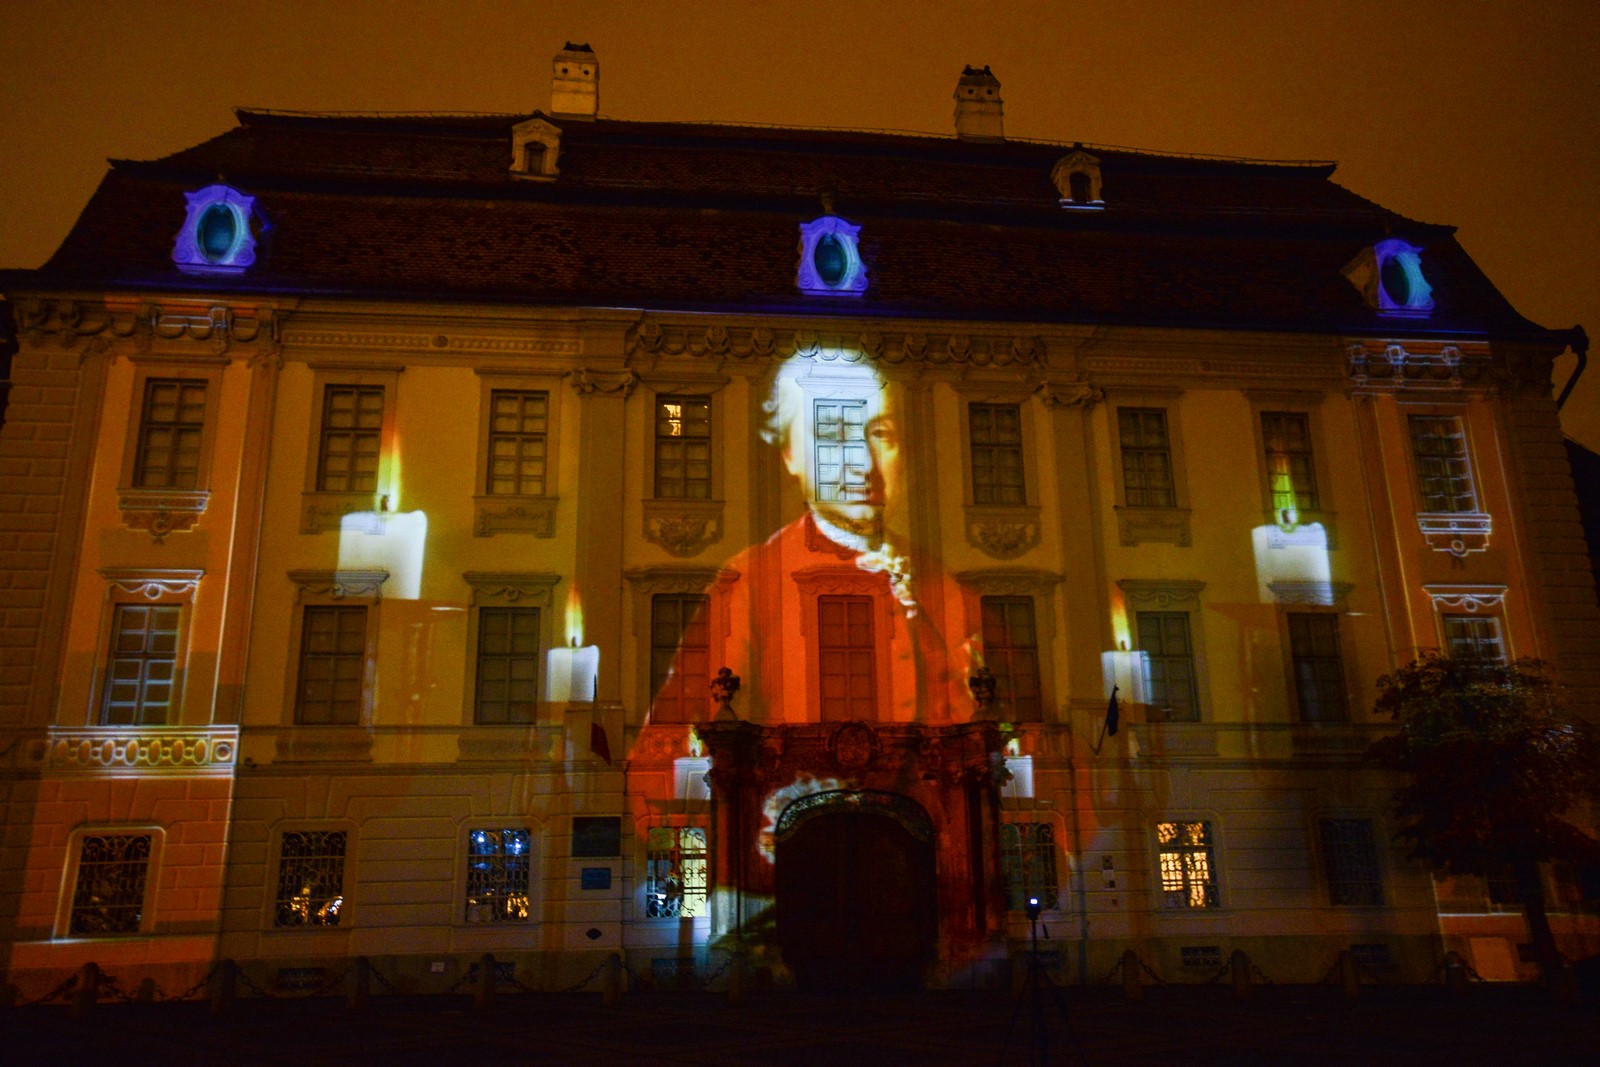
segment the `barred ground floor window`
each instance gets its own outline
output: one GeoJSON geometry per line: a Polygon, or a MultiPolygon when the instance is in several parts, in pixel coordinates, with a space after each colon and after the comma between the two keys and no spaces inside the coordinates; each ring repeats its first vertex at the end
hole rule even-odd
{"type": "Polygon", "coordinates": [[[1212,830],[1209,822],[1200,821],[1158,823],[1157,828],[1159,870],[1163,904],[1169,908],[1214,908],[1219,906],[1212,830]]]}
{"type": "Polygon", "coordinates": [[[145,894],[152,851],[152,835],[148,833],[126,834],[100,833],[83,835],[80,840],[78,862],[68,928],[71,936],[99,936],[138,933],[142,928],[145,894]]]}
{"type": "Polygon", "coordinates": [[[284,831],[280,845],[279,872],[274,925],[280,927],[317,926],[338,926],[344,901],[343,886],[347,836],[345,831],[305,831],[284,831]]]}
{"type": "Polygon", "coordinates": [[[1036,897],[1044,910],[1055,910],[1061,905],[1057,872],[1057,847],[1053,823],[1041,821],[1008,821],[1001,825],[1001,863],[1008,910],[1024,910],[1030,897],[1036,897]]]}
{"type": "Polygon", "coordinates": [[[695,918],[708,915],[708,856],[706,830],[700,827],[652,827],[647,836],[646,893],[646,918],[695,918]]]}
{"type": "Polygon", "coordinates": [[[530,877],[531,834],[527,829],[506,828],[502,829],[474,829],[469,831],[465,921],[470,923],[525,922],[531,914],[530,877]]]}

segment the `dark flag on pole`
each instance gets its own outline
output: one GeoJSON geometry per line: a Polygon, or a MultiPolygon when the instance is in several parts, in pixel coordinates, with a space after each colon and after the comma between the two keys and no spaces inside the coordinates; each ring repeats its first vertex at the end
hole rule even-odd
{"type": "Polygon", "coordinates": [[[1112,693],[1109,699],[1105,720],[1105,733],[1112,736],[1116,735],[1119,722],[1119,709],[1117,695],[1119,687],[1114,685],[1112,693]]]}
{"type": "Polygon", "coordinates": [[[604,728],[598,721],[591,724],[590,752],[609,764],[613,761],[609,748],[608,738],[604,728]]]}

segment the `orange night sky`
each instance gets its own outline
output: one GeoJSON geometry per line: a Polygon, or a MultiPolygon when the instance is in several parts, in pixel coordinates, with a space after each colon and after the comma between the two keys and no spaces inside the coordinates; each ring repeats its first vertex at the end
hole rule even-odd
{"type": "MultiPolygon", "coordinates": [[[[1457,225],[1463,245],[1522,313],[1545,326],[1600,328],[1600,9],[1592,0],[1332,0],[1320,4],[1243,0],[1125,0],[1116,4],[868,0],[784,5],[713,0],[686,2],[385,2],[5,0],[0,15],[0,267],[35,267],[48,258],[103,174],[105,157],[154,158],[194,144],[229,128],[233,105],[307,110],[524,112],[548,105],[551,57],[566,40],[591,42],[601,62],[601,113],[620,118],[846,126],[950,133],[954,83],[963,63],[990,64],[1003,84],[1007,135],[1246,157],[1339,160],[1339,183],[1412,218],[1457,225]]],[[[1600,450],[1600,367],[1592,367],[1562,413],[1569,434],[1600,450]]],[[[1556,365],[1558,388],[1576,362],[1568,355],[1556,365]]]]}

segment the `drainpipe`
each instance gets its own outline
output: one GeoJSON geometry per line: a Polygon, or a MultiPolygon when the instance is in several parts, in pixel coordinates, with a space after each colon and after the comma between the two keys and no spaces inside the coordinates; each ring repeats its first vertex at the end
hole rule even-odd
{"type": "Polygon", "coordinates": [[[1586,368],[1587,358],[1588,339],[1585,331],[1581,325],[1575,325],[1568,333],[1568,345],[1577,357],[1577,363],[1569,379],[1556,400],[1556,408],[1559,412],[1586,368]]]}

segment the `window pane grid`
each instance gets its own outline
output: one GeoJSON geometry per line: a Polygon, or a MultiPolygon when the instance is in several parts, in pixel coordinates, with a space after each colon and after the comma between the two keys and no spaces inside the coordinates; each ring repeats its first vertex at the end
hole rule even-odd
{"type": "Polygon", "coordinates": [[[1348,719],[1348,701],[1338,635],[1337,616],[1317,613],[1291,613],[1288,619],[1295,688],[1301,720],[1308,722],[1342,722],[1348,719]]]}
{"type": "Polygon", "coordinates": [[[1158,823],[1159,873],[1164,902],[1167,907],[1178,909],[1219,907],[1216,883],[1212,835],[1209,822],[1158,823]]]}
{"type": "Polygon", "coordinates": [[[1118,419],[1125,499],[1128,506],[1164,507],[1177,506],[1165,409],[1118,408],[1118,419]]]}
{"type": "Polygon", "coordinates": [[[1478,511],[1466,445],[1464,427],[1460,417],[1411,416],[1409,420],[1424,510],[1431,512],[1463,513],[1478,511]]]}
{"type": "Polygon", "coordinates": [[[138,933],[140,928],[152,841],[150,834],[136,835],[96,835],[82,837],[69,926],[70,934],[83,936],[94,936],[138,933]]]}
{"type": "Polygon", "coordinates": [[[1338,906],[1380,906],[1384,902],[1372,821],[1364,819],[1324,819],[1321,823],[1321,836],[1331,904],[1338,906]]]}
{"type": "Polygon", "coordinates": [[[176,605],[118,605],[115,610],[101,721],[106,725],[157,725],[169,720],[175,678],[180,607],[176,605]]]}
{"type": "Polygon", "coordinates": [[[471,923],[522,922],[530,918],[530,865],[531,835],[527,829],[475,829],[470,832],[465,921],[471,923]]]}
{"type": "Polygon", "coordinates": [[[695,918],[708,915],[708,856],[706,830],[698,827],[652,827],[647,835],[646,914],[647,918],[695,918]]]}
{"type": "Polygon", "coordinates": [[[149,379],[146,383],[133,480],[135,487],[144,488],[194,489],[197,485],[201,440],[205,413],[207,384],[203,381],[176,379],[149,379]]]}
{"type": "Polygon", "coordinates": [[[866,401],[833,401],[817,400],[814,409],[814,440],[816,471],[816,493],[819,501],[840,501],[864,499],[869,490],[869,473],[871,466],[865,433],[866,401]]]}
{"type": "Polygon", "coordinates": [[[1151,685],[1151,703],[1150,714],[1152,721],[1199,721],[1199,705],[1188,614],[1183,612],[1138,612],[1137,619],[1139,649],[1148,655],[1151,685]]]}
{"type": "Polygon", "coordinates": [[[659,498],[706,500],[711,497],[711,455],[710,400],[705,396],[660,397],[656,404],[655,495],[659,498]]]}
{"type": "Polygon", "coordinates": [[[1444,615],[1443,620],[1448,658],[1464,663],[1485,666],[1499,666],[1505,664],[1505,655],[1498,618],[1492,617],[1460,615],[1444,615]]]}
{"type": "Polygon", "coordinates": [[[369,387],[330,385],[325,389],[319,458],[317,487],[319,491],[340,492],[371,492],[376,490],[384,403],[384,389],[380,386],[369,387]]]}
{"type": "Polygon", "coordinates": [[[975,404],[969,404],[969,423],[974,503],[982,505],[1025,504],[1020,406],[1013,404],[975,404]]]}
{"type": "Polygon", "coordinates": [[[1056,848],[1053,825],[1046,822],[1006,822],[1001,825],[1001,849],[1002,875],[1007,898],[1007,907],[1011,910],[1023,910],[1029,897],[1037,897],[1045,910],[1056,910],[1060,904],[1056,860],[1056,848]]]}
{"type": "Polygon", "coordinates": [[[709,698],[710,662],[708,608],[710,599],[701,595],[662,595],[652,597],[651,655],[653,703],[652,717],[657,721],[694,722],[705,716],[709,698]]]}
{"type": "Polygon", "coordinates": [[[546,475],[549,396],[547,392],[495,390],[490,394],[489,465],[486,482],[488,494],[542,496],[546,491],[546,475]]]}
{"type": "Polygon", "coordinates": [[[1038,721],[1042,715],[1037,643],[1032,597],[983,597],[981,601],[984,661],[996,680],[996,698],[1000,707],[1009,711],[1012,719],[1019,721],[1038,721]]]}
{"type": "Polygon", "coordinates": [[[312,926],[338,926],[343,902],[342,885],[347,834],[343,831],[292,831],[282,834],[275,925],[281,927],[312,926]]]}
{"type": "Polygon", "coordinates": [[[296,721],[302,724],[359,724],[366,649],[366,606],[309,606],[304,608],[296,721]]]}
{"type": "Polygon", "coordinates": [[[535,721],[538,697],[540,648],[540,613],[538,608],[481,608],[479,612],[479,627],[476,684],[475,721],[481,724],[529,723],[535,721]]]}
{"type": "Polygon", "coordinates": [[[874,646],[871,597],[845,596],[823,596],[818,599],[819,660],[821,691],[821,717],[824,721],[876,719],[874,646]]]}
{"type": "Polygon", "coordinates": [[[1261,418],[1273,509],[1281,515],[1291,508],[1297,511],[1313,511],[1319,508],[1314,472],[1308,419],[1305,414],[1290,412],[1263,412],[1261,418]]]}

